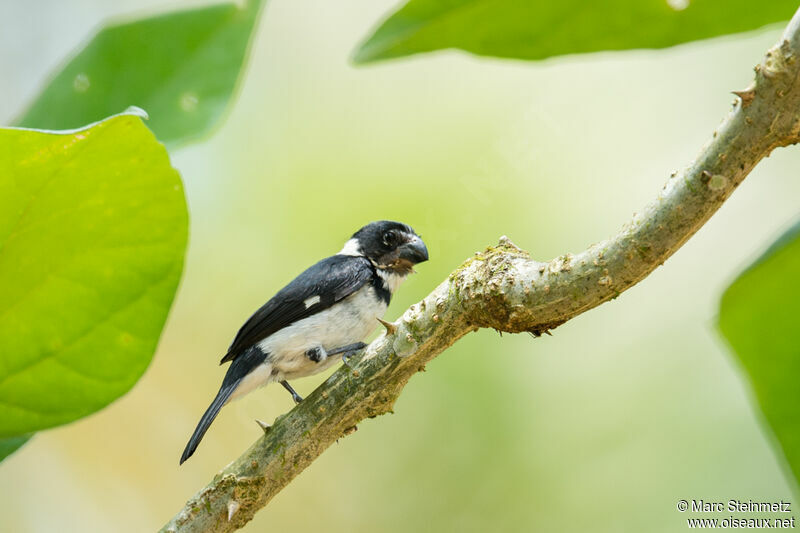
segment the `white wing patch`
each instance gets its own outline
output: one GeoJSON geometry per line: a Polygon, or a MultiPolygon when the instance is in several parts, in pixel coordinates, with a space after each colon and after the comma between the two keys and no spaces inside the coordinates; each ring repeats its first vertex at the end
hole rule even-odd
{"type": "Polygon", "coordinates": [[[321,300],[320,296],[313,296],[309,298],[307,298],[304,302],[305,308],[307,309],[316,304],[320,302],[321,300]]]}

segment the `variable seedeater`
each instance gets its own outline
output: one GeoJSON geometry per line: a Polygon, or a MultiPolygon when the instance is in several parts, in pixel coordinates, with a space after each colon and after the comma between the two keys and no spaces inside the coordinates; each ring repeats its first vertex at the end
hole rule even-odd
{"type": "Polygon", "coordinates": [[[411,227],[394,221],[377,221],[364,226],[349,239],[339,253],[320,261],[303,272],[254,313],[240,329],[220,364],[231,362],[218,393],[200,420],[180,459],[181,464],[192,455],[212,422],[225,404],[271,382],[278,382],[290,392],[295,402],[303,401],[287,381],[321,372],[336,363],[340,357],[344,359],[366,346],[362,341],[374,329],[386,310],[392,295],[416,264],[428,260],[428,251],[424,243],[411,227]]]}

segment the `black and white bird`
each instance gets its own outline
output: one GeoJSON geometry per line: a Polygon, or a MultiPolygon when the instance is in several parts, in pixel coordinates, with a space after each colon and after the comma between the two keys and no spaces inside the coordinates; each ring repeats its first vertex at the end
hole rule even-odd
{"type": "Polygon", "coordinates": [[[327,369],[339,360],[338,355],[344,359],[366,346],[362,340],[375,328],[387,309],[391,296],[417,263],[428,260],[428,251],[424,243],[411,227],[394,221],[377,221],[364,226],[349,239],[339,253],[320,261],[303,272],[254,313],[241,328],[220,363],[231,362],[218,393],[200,420],[180,459],[181,464],[192,455],[212,422],[225,404],[271,382],[278,382],[291,393],[294,400],[299,403],[302,399],[289,384],[287,380],[311,375],[327,369]]]}

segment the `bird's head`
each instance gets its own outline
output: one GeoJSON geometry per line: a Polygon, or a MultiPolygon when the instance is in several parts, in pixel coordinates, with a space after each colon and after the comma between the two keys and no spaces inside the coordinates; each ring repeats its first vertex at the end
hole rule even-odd
{"type": "Polygon", "coordinates": [[[376,268],[403,275],[412,272],[414,265],[428,260],[428,251],[425,244],[410,226],[395,221],[377,221],[360,228],[345,245],[340,253],[348,255],[359,255],[368,258],[376,268]]]}

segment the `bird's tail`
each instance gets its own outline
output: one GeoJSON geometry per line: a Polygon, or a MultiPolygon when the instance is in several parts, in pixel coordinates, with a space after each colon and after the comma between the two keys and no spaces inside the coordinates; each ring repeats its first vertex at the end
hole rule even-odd
{"type": "Polygon", "coordinates": [[[234,392],[239,382],[236,381],[232,383],[224,383],[217,394],[215,398],[202,416],[183,453],[180,460],[180,464],[183,464],[188,458],[192,456],[207,430],[218,414],[220,410],[225,404],[234,392]]]}

